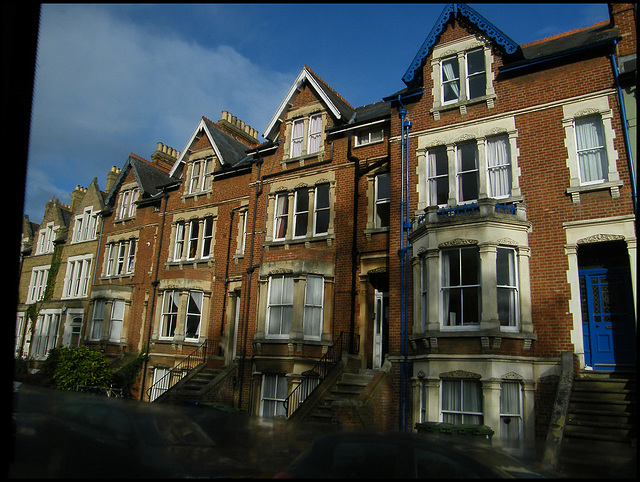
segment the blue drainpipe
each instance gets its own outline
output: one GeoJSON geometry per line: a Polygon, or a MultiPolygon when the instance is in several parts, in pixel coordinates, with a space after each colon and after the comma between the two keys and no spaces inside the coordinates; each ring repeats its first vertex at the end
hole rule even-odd
{"type": "MultiPolygon", "coordinates": [[[[614,73],[620,108],[621,118],[624,134],[625,145],[627,153],[628,162],[631,180],[632,195],[634,211],[634,215],[637,215],[637,193],[635,171],[633,161],[633,154],[631,150],[626,112],[622,90],[619,80],[619,73],[617,63],[616,55],[612,54],[611,59],[614,73]]],[[[618,40],[614,39],[615,45],[617,47],[618,40]]]]}
{"type": "Polygon", "coordinates": [[[409,387],[409,380],[407,344],[408,321],[409,277],[410,264],[409,255],[409,236],[411,228],[409,213],[409,133],[412,123],[406,119],[407,110],[403,106],[400,94],[397,99],[400,105],[399,114],[401,121],[402,134],[401,141],[401,175],[402,179],[401,194],[401,210],[402,226],[400,236],[400,247],[398,254],[400,258],[401,278],[401,354],[403,358],[401,365],[400,388],[400,415],[399,419],[400,431],[408,431],[409,405],[408,401],[409,387]]]}

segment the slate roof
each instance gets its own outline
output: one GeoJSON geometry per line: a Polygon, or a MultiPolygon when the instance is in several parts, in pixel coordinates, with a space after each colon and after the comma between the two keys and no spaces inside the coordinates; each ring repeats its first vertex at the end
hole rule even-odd
{"type": "Polygon", "coordinates": [[[214,142],[219,150],[222,157],[221,164],[227,164],[233,166],[241,161],[247,156],[246,152],[250,147],[221,130],[218,126],[207,118],[202,118],[208,128],[208,131],[211,136],[211,141],[214,142]]]}
{"type": "Polygon", "coordinates": [[[128,158],[120,172],[120,173],[111,190],[106,197],[105,204],[113,208],[115,201],[116,195],[129,171],[133,170],[134,176],[140,190],[140,199],[156,197],[162,191],[160,187],[177,180],[164,171],[154,166],[150,163],[132,153],[128,158]]]}

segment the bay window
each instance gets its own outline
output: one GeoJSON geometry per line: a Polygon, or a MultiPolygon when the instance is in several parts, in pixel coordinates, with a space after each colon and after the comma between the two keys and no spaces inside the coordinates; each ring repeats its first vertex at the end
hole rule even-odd
{"type": "Polygon", "coordinates": [[[303,330],[305,339],[320,339],[322,332],[323,311],[324,299],[324,278],[320,276],[315,276],[309,275],[306,280],[305,291],[303,330]]]}
{"type": "Polygon", "coordinates": [[[272,418],[278,416],[286,416],[286,411],[284,405],[284,401],[288,394],[288,390],[287,377],[280,375],[265,374],[262,379],[261,402],[261,406],[260,415],[265,418],[272,418]]]}
{"type": "Polygon", "coordinates": [[[500,436],[503,444],[513,447],[518,447],[523,437],[523,420],[522,397],[522,387],[520,382],[514,381],[504,381],[501,383],[500,406],[500,436]]]}
{"type": "Polygon", "coordinates": [[[326,183],[316,186],[315,193],[314,218],[314,235],[325,234],[328,232],[330,217],[330,211],[329,184],[326,183]]]}
{"type": "Polygon", "coordinates": [[[516,329],[518,325],[519,302],[518,289],[517,260],[516,250],[512,248],[498,247],[497,250],[496,267],[497,287],[497,297],[498,317],[500,321],[500,327],[508,329],[516,329]]]}
{"type": "Polygon", "coordinates": [[[162,310],[161,314],[160,339],[173,339],[177,323],[178,313],[178,307],[179,291],[175,290],[169,290],[164,292],[163,297],[162,310]]]}
{"type": "Polygon", "coordinates": [[[488,196],[494,198],[500,198],[509,197],[511,193],[512,175],[509,140],[507,135],[500,135],[487,138],[486,145],[487,166],[488,180],[488,196]]]}
{"type": "Polygon", "coordinates": [[[305,187],[295,190],[294,207],[294,237],[305,237],[307,233],[308,214],[309,204],[309,195],[308,188],[305,187]]]}
{"type": "Polygon", "coordinates": [[[109,330],[109,341],[116,342],[120,342],[122,334],[122,330],[124,318],[125,304],[125,300],[113,300],[112,307],[109,330]]]}
{"type": "Polygon", "coordinates": [[[479,191],[478,150],[476,141],[461,143],[456,145],[457,174],[458,203],[462,203],[477,200],[479,191]]]}
{"type": "Polygon", "coordinates": [[[427,190],[428,198],[428,205],[438,205],[443,206],[448,204],[449,196],[449,178],[448,173],[449,171],[447,150],[446,146],[438,146],[428,150],[427,180],[428,186],[427,190]]]}
{"type": "Polygon", "coordinates": [[[200,331],[200,326],[202,317],[203,291],[190,291],[188,294],[187,309],[185,327],[185,339],[198,339],[200,331]]]}
{"type": "Polygon", "coordinates": [[[105,305],[106,303],[104,299],[97,299],[94,304],[92,320],[90,332],[89,339],[95,341],[100,340],[104,318],[105,305]]]}
{"type": "Polygon", "coordinates": [[[478,247],[467,247],[442,250],[441,259],[442,266],[441,275],[442,310],[443,318],[442,327],[460,327],[472,325],[479,325],[480,319],[480,261],[478,247]]]}
{"type": "Polygon", "coordinates": [[[278,338],[283,338],[288,337],[291,330],[293,315],[293,305],[294,299],[293,295],[294,289],[294,282],[292,276],[285,275],[281,276],[273,276],[269,279],[267,312],[266,325],[266,333],[267,337],[278,338]]]}
{"type": "Polygon", "coordinates": [[[482,386],[480,382],[473,380],[452,379],[450,380],[442,380],[441,398],[442,396],[441,411],[442,422],[457,425],[464,424],[483,425],[483,403],[482,386]]]}
{"type": "Polygon", "coordinates": [[[274,229],[273,240],[279,240],[284,239],[287,231],[288,213],[288,193],[280,193],[276,196],[275,203],[274,229]]]}

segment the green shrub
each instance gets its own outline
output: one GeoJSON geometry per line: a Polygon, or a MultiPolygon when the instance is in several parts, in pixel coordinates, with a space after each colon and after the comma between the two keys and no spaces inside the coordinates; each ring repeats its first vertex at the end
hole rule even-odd
{"type": "Polygon", "coordinates": [[[137,357],[123,366],[113,374],[113,382],[115,386],[122,389],[124,398],[132,398],[132,390],[144,363],[145,353],[141,352],[137,357]]]}
{"type": "Polygon", "coordinates": [[[71,347],[52,350],[49,354],[47,360],[51,367],[46,369],[53,373],[52,378],[52,383],[55,388],[66,390],[75,390],[78,385],[91,386],[108,387],[111,382],[112,374],[108,362],[103,354],[87,347],[80,346],[78,347],[71,347]]]}

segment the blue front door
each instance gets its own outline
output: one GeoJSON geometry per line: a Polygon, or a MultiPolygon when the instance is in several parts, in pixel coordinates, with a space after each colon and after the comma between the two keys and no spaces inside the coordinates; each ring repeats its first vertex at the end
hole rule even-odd
{"type": "Polygon", "coordinates": [[[579,270],[582,310],[585,357],[585,365],[590,366],[597,370],[610,370],[631,368],[635,363],[635,321],[629,276],[628,271],[615,269],[596,268],[579,270]]]}

